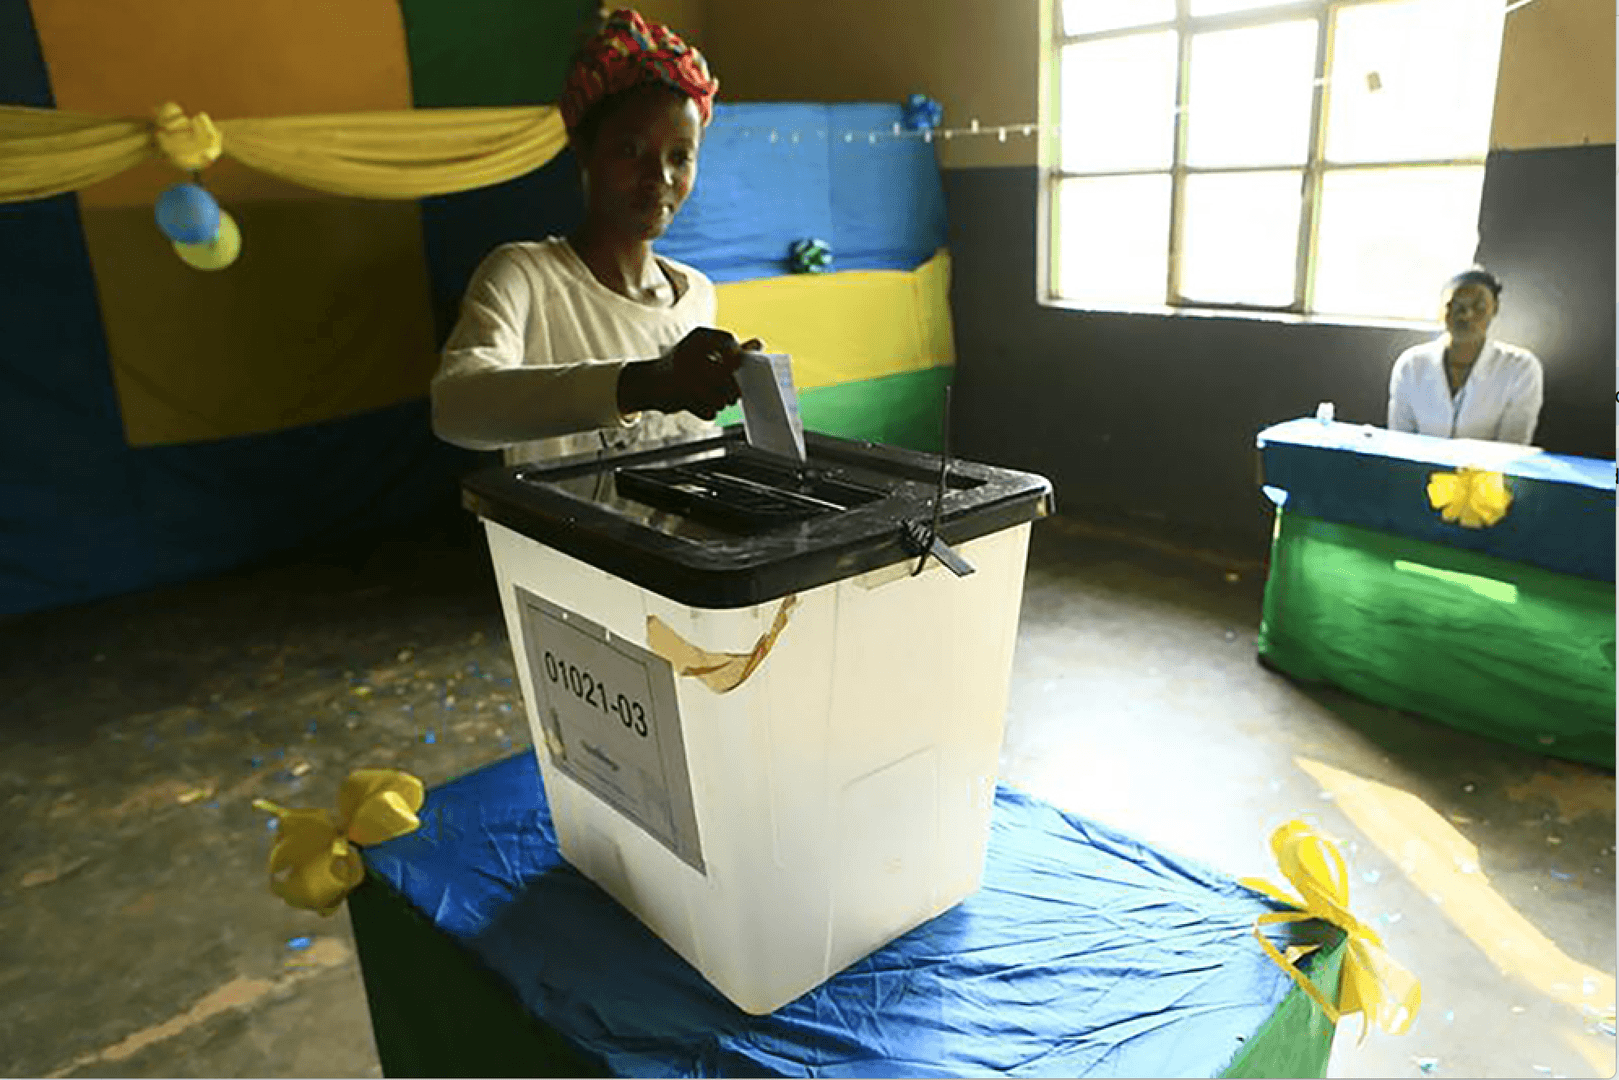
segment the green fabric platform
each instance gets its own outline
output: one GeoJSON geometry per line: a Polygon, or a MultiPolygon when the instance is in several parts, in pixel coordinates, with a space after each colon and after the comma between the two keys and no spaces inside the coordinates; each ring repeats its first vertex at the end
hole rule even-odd
{"type": "Polygon", "coordinates": [[[1301,680],[1334,684],[1362,697],[1536,752],[1612,768],[1615,762],[1615,593],[1613,583],[1568,575],[1479,553],[1278,510],[1258,653],[1273,666],[1301,680]]]}

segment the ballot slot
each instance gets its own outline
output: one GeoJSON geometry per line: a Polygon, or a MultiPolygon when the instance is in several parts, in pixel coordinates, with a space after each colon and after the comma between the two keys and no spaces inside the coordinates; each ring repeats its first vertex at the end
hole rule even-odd
{"type": "Polygon", "coordinates": [[[617,494],[644,504],[738,531],[749,532],[845,511],[883,499],[890,493],[887,489],[853,481],[831,470],[786,461],[776,462],[763,457],[728,454],[714,458],[668,465],[622,467],[614,471],[617,494]]]}

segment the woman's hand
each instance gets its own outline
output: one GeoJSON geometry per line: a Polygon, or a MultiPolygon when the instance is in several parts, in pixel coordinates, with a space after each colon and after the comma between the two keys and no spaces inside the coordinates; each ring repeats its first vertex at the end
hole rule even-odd
{"type": "Polygon", "coordinates": [[[668,413],[688,411],[705,420],[712,420],[719,411],[737,401],[740,394],[734,376],[744,353],[763,348],[757,338],[741,344],[731,333],[711,328],[698,328],[689,333],[671,352],[659,360],[627,364],[621,373],[618,394],[620,411],[626,414],[651,409],[668,413]]]}

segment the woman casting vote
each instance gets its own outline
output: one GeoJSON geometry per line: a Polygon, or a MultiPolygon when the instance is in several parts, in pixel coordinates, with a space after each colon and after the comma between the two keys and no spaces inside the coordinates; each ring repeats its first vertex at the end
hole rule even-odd
{"type": "Polygon", "coordinates": [[[670,31],[628,10],[615,11],[574,60],[559,106],[584,178],[585,221],[571,236],[502,245],[487,257],[473,276],[432,386],[433,425],[440,438],[469,449],[504,449],[508,464],[709,433],[716,413],[739,398],[733,375],[743,351],[760,347],[715,328],[715,287],[701,272],[651,251],[693,189],[701,140],[718,86],[701,55],[670,31]]]}
{"type": "Polygon", "coordinates": [[[1451,278],[1443,294],[1445,333],[1436,340],[1409,348],[1397,359],[1390,378],[1388,429],[1440,437],[1489,440],[1530,445],[1543,401],[1543,371],[1539,360],[1526,349],[1488,338],[1487,331],[1499,308],[1501,283],[1492,273],[1476,267],[1451,278]]]}

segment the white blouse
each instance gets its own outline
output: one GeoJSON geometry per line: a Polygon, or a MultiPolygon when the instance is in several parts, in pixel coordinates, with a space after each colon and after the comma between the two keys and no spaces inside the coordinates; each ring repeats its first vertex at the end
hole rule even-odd
{"type": "Polygon", "coordinates": [[[716,296],[712,283],[697,269],[660,257],[662,264],[685,282],[685,291],[671,307],[655,307],[629,300],[601,284],[564,238],[554,237],[539,242],[503,244],[484,259],[470,282],[431,389],[434,433],[452,444],[475,450],[503,449],[508,464],[614,449],[656,439],[700,436],[718,429],[689,413],[620,415],[617,405],[618,376],[625,362],[659,358],[694,329],[715,324],[716,296]]]}
{"type": "Polygon", "coordinates": [[[1439,437],[1477,439],[1529,445],[1532,441],[1543,399],[1543,373],[1540,361],[1526,348],[1488,340],[1460,391],[1452,395],[1443,361],[1444,337],[1406,349],[1395,362],[1390,379],[1387,429],[1439,437]]]}

